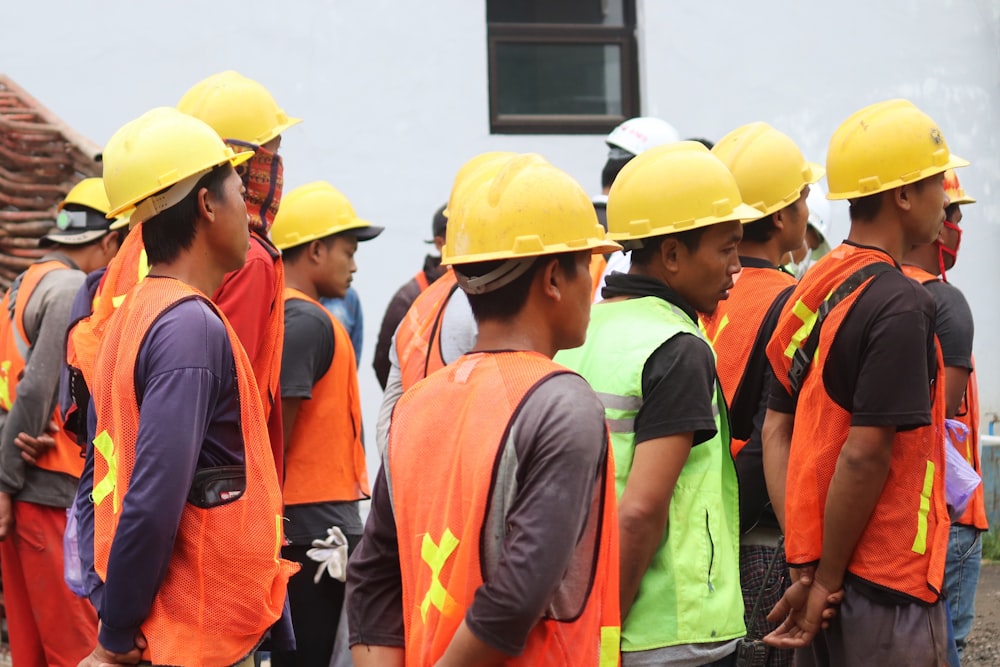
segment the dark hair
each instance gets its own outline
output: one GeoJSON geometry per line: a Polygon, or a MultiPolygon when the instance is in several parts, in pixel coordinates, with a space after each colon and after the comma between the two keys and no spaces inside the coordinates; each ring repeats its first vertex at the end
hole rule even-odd
{"type": "Polygon", "coordinates": [[[874,194],[858,198],[850,201],[849,215],[852,221],[871,221],[878,215],[881,209],[884,192],[874,194]]]}
{"type": "Polygon", "coordinates": [[[665,240],[671,238],[675,239],[682,244],[691,252],[697,251],[700,241],[707,227],[700,227],[676,233],[641,239],[643,247],[631,249],[631,263],[641,266],[648,266],[653,259],[660,251],[660,247],[665,240]]]}
{"type": "MultiPolygon", "coordinates": [[[[539,256],[529,269],[510,283],[494,291],[483,294],[468,294],[468,300],[477,324],[487,320],[506,320],[518,314],[526,303],[532,282],[536,274],[548,263],[554,259],[558,260],[561,270],[571,279],[577,275],[576,254],[571,252],[539,256]]],[[[456,266],[456,271],[467,277],[476,277],[484,275],[496,269],[507,260],[479,262],[456,266]]]]}
{"type": "Polygon", "coordinates": [[[298,245],[282,250],[282,261],[287,264],[294,264],[300,259],[313,240],[318,240],[328,248],[332,246],[338,233],[317,239],[314,239],[298,245]]]}
{"type": "Polygon", "coordinates": [[[602,171],[602,188],[607,188],[611,186],[619,173],[622,169],[634,156],[623,158],[609,158],[606,163],[602,171]]]}
{"type": "Polygon", "coordinates": [[[142,226],[142,239],[150,265],[173,262],[182,252],[190,247],[195,237],[198,214],[198,194],[203,187],[217,197],[222,195],[224,181],[232,170],[232,166],[227,162],[214,168],[199,180],[190,193],[177,204],[146,220],[142,226]]]}
{"type": "Polygon", "coordinates": [[[774,215],[771,214],[742,226],[743,232],[742,240],[754,243],[767,243],[779,231],[774,221],[774,215]]]}

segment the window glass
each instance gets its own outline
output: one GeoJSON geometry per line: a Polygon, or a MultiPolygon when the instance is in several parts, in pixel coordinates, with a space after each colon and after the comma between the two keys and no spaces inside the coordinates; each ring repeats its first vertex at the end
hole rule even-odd
{"type": "Polygon", "coordinates": [[[571,24],[590,24],[612,26],[624,26],[624,0],[488,0],[487,5],[487,21],[498,23],[548,23],[571,24]]]}

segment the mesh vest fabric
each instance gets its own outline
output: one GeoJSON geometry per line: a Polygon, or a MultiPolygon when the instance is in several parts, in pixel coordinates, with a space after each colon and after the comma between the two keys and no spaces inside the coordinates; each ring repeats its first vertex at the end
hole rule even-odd
{"type": "MultiPolygon", "coordinates": [[[[701,316],[705,334],[717,355],[717,371],[727,404],[731,406],[744,375],[744,370],[751,355],[753,345],[769,308],[780,293],[795,282],[793,277],[783,272],[768,268],[745,267],[734,278],[734,284],[728,299],[720,301],[714,314],[701,316]]],[[[733,438],[730,443],[733,456],[737,455],[747,441],[733,438]]]]}
{"type": "Polygon", "coordinates": [[[411,305],[396,331],[395,341],[401,376],[402,389],[405,391],[424,378],[445,365],[441,353],[441,325],[444,310],[451,295],[457,287],[457,281],[454,270],[449,268],[441,277],[421,292],[411,305]]]}
{"type": "MultiPolygon", "coordinates": [[[[739,567],[739,518],[737,474],[730,451],[727,411],[721,388],[716,384],[716,436],[692,448],[670,500],[668,526],[644,576],[636,598],[622,628],[622,651],[631,652],[694,643],[719,642],[745,635],[739,567]]],[[[635,446],[634,420],[642,405],[642,371],[648,359],[664,342],[681,333],[702,336],[696,324],[682,311],[656,296],[595,304],[584,347],[559,352],[555,360],[585,376],[604,404],[615,455],[617,492],[620,499],[632,468],[635,446]]]]}
{"type": "Polygon", "coordinates": [[[359,500],[370,496],[365,455],[361,437],[361,410],[354,350],[345,328],[315,300],[295,289],[285,288],[284,300],[299,299],[313,304],[329,318],[334,335],[334,356],[327,371],[313,387],[311,398],[302,402],[298,411],[290,442],[285,444],[285,469],[284,500],[289,505],[310,503],[359,500]]]}
{"type": "MultiPolygon", "coordinates": [[[[0,302],[0,409],[9,413],[16,399],[17,387],[25,369],[27,361],[21,349],[29,349],[32,344],[25,329],[24,316],[32,295],[44,277],[55,270],[69,270],[68,265],[56,260],[49,260],[31,265],[24,273],[17,290],[12,317],[10,299],[13,291],[9,289],[0,302]]],[[[84,460],[81,456],[81,447],[63,430],[64,416],[57,404],[52,417],[58,428],[54,436],[55,446],[44,453],[37,459],[37,467],[48,471],[62,473],[79,478],[83,470],[84,460]]]]}
{"type": "MultiPolygon", "coordinates": [[[[978,384],[974,367],[969,375],[962,403],[955,417],[969,428],[969,436],[963,444],[956,443],[971,466],[982,476],[979,430],[980,418],[978,392],[978,384]]],[[[985,509],[984,484],[980,484],[976,489],[964,513],[955,523],[974,527],[984,531],[988,530],[988,521],[985,509]]],[[[922,284],[938,281],[938,276],[912,265],[903,265],[902,269],[904,274],[922,284]]],[[[973,368],[975,362],[973,357],[973,368]]]]}
{"type": "MultiPolygon", "coordinates": [[[[141,629],[149,644],[143,658],[162,665],[233,665],[251,653],[267,630],[280,616],[286,595],[287,580],[298,566],[279,557],[282,542],[281,497],[269,447],[266,428],[249,361],[229,323],[219,314],[227,329],[234,357],[245,455],[246,489],[240,498],[208,510],[185,504],[167,572],[141,629]]],[[[140,418],[134,382],[135,365],[141,345],[151,326],[161,314],[183,300],[208,298],[178,280],[144,281],[125,297],[106,327],[95,362],[94,402],[97,410],[97,435],[94,441],[94,564],[99,577],[106,581],[108,560],[135,462],[135,447],[140,418]]]]}
{"type": "MultiPolygon", "coordinates": [[[[484,551],[498,546],[504,535],[491,535],[486,520],[490,498],[509,489],[495,489],[497,472],[517,412],[536,386],[553,375],[568,372],[540,354],[523,352],[466,355],[407,392],[395,406],[386,465],[395,512],[403,588],[406,665],[431,666],[442,656],[484,580],[484,551]]],[[[589,577],[586,597],[575,604],[560,605],[562,587],[545,614],[530,631],[524,653],[504,664],[515,665],[612,667],[619,664],[619,613],[617,515],[613,492],[613,459],[609,446],[605,474],[596,491],[588,524],[567,572],[589,577]]]]}
{"type": "MultiPolygon", "coordinates": [[[[935,603],[940,597],[950,524],[945,503],[944,394],[943,370],[939,347],[936,380],[932,389],[932,425],[895,434],[889,473],[880,497],[846,569],[856,577],[924,603],[935,603]]],[[[830,481],[851,426],[851,413],[834,402],[827,392],[823,380],[824,369],[837,332],[873,278],[869,279],[830,311],[823,326],[817,352],[799,393],[788,463],[785,507],[787,563],[795,566],[818,562],[822,552],[825,508],[830,481]]],[[[892,262],[884,252],[842,244],[810,269],[786,304],[768,348],[768,356],[779,382],[790,392],[788,376],[792,356],[811,331],[819,305],[859,268],[878,262],[892,262]]]]}

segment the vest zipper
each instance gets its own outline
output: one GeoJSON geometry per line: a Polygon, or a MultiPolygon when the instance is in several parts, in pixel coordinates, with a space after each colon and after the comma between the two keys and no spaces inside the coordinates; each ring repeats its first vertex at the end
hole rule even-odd
{"type": "Polygon", "coordinates": [[[709,549],[709,553],[710,557],[707,578],[707,585],[710,593],[715,591],[715,590],[711,580],[712,570],[714,566],[714,542],[711,531],[708,511],[706,508],[705,515],[706,532],[708,537],[709,549]]]}

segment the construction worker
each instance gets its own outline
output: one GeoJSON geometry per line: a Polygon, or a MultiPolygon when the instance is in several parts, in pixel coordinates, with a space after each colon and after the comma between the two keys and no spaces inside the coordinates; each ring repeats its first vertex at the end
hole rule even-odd
{"type": "Polygon", "coordinates": [[[227,277],[212,298],[226,316],[236,331],[252,362],[268,424],[268,431],[279,479],[283,479],[281,406],[278,400],[283,328],[283,310],[280,306],[284,283],[280,254],[267,236],[279,208],[283,184],[283,160],[278,152],[284,131],[302,121],[288,116],[264,86],[231,70],[207,77],[187,91],[178,103],[177,108],[206,122],[237,152],[252,151],[254,155],[238,170],[244,184],[251,236],[251,246],[246,263],[240,270],[227,277]]]}
{"type": "MultiPolygon", "coordinates": [[[[478,328],[464,291],[460,290],[453,270],[447,269],[441,277],[417,296],[394,333],[389,352],[390,369],[377,422],[376,442],[380,453],[385,451],[393,409],[401,395],[420,380],[470,351],[476,343],[478,328]]],[[[448,204],[443,214],[447,217],[452,206],[457,206],[464,194],[484,179],[492,176],[516,153],[506,152],[487,152],[471,158],[459,170],[454,181],[448,204]]]]}
{"type": "Polygon", "coordinates": [[[59,205],[55,229],[41,239],[38,245],[50,251],[15,279],[0,304],[0,445],[0,565],[12,658],[19,666],[75,665],[86,655],[96,638],[97,618],[90,604],[74,596],[64,582],[63,536],[67,522],[66,508],[70,507],[83,466],[80,447],[62,431],[63,415],[56,402],[71,304],[87,273],[107,264],[119,247],[120,232],[110,229],[112,221],[105,217],[109,207],[100,178],[80,181],[59,205]],[[16,442],[19,438],[31,441],[49,431],[50,420],[57,427],[37,456],[23,455],[16,442]]]}
{"type": "Polygon", "coordinates": [[[619,636],[617,574],[618,556],[612,458],[600,403],[583,379],[550,361],[555,351],[583,343],[590,307],[589,255],[613,250],[582,187],[534,154],[512,157],[494,177],[482,179],[457,208],[453,198],[442,262],[451,265],[480,325],[475,349],[409,390],[396,406],[387,453],[376,482],[364,537],[348,567],[348,612],[353,658],[358,667],[454,665],[617,665],[619,636]]]}
{"type": "MultiPolygon", "coordinates": [[[[91,513],[81,521],[81,535],[92,535],[91,555],[99,584],[90,595],[101,621],[96,647],[80,665],[133,664],[142,659],[160,665],[248,665],[265,632],[282,616],[288,578],[298,566],[277,557],[282,542],[281,495],[268,443],[265,420],[250,361],[233,329],[209,300],[227,275],[246,262],[249,238],[242,182],[233,167],[252,157],[250,151],[235,154],[206,123],[171,108],[157,108],[120,128],[104,148],[105,184],[113,216],[131,211],[132,235],[141,234],[150,269],[148,277],[129,290],[114,310],[99,301],[91,319],[104,319],[96,357],[81,356],[83,374],[92,390],[95,431],[91,513]]],[[[105,284],[106,294],[118,294],[119,284],[105,284]]],[[[107,274],[127,281],[126,270],[107,274]]]]}
{"type": "MultiPolygon", "coordinates": [[[[975,199],[967,195],[953,170],[947,170],[944,176],[944,187],[949,200],[944,225],[933,243],[916,246],[905,255],[902,261],[903,273],[924,285],[934,299],[936,310],[935,331],[942,351],[945,383],[945,416],[949,419],[956,419],[968,426],[969,434],[964,442],[955,444],[978,474],[982,475],[979,447],[979,414],[978,389],[972,352],[974,329],[972,312],[962,292],[947,280],[945,273],[955,265],[962,234],[962,205],[975,203],[975,199]]],[[[981,534],[988,529],[983,489],[981,484],[974,493],[965,512],[951,524],[945,575],[945,587],[951,612],[957,652],[961,656],[974,620],[975,598],[982,556],[981,534]]]]}
{"type": "Polygon", "coordinates": [[[384,230],[359,218],[347,198],[327,182],[313,182],[287,193],[271,232],[274,243],[283,253],[286,283],[284,295],[285,332],[281,374],[281,396],[285,434],[285,531],[289,544],[283,548],[283,556],[304,566],[288,583],[296,647],[295,652],[272,652],[272,664],[325,667],[330,663],[336,629],[344,599],[343,568],[346,552],[337,579],[315,564],[309,553],[315,542],[327,540],[333,528],[339,530],[338,539],[353,549],[363,531],[358,502],[370,496],[364,448],[361,439],[361,410],[354,350],[345,327],[319,303],[319,297],[343,297],[356,269],[354,257],[359,242],[375,238],[384,230]]]}
{"type": "Polygon", "coordinates": [[[786,557],[791,569],[814,571],[809,589],[794,580],[769,618],[783,623],[765,641],[782,648],[796,648],[796,665],[941,665],[946,661],[948,625],[941,595],[949,525],[944,492],[944,374],[934,336],[935,307],[931,296],[902,274],[898,263],[912,246],[929,243],[938,237],[948,203],[942,172],[968,163],[952,154],[934,121],[908,101],[896,99],[874,104],[851,115],[832,135],[826,164],[830,200],[850,200],[851,228],[847,240],[815,264],[800,281],[782,311],[767,351],[775,376],[763,432],[766,482],[775,511],[784,528],[786,557]],[[832,593],[844,594],[839,617],[823,630],[818,621],[832,593]]]}
{"type": "MultiPolygon", "coordinates": [[[[773,376],[764,350],[795,279],[779,267],[783,254],[802,247],[809,214],[807,202],[811,186],[825,174],[821,166],[807,161],[789,136],[762,122],[754,122],[736,129],[721,138],[711,151],[732,171],[744,201],[759,211],[757,219],[744,225],[738,249],[741,271],[733,277],[734,287],[713,313],[701,316],[705,332],[716,353],[718,376],[729,410],[732,440],[730,447],[736,464],[740,493],[740,568],[746,625],[751,633],[764,633],[775,628],[767,625],[766,616],[784,592],[786,566],[779,547],[781,532],[768,498],[764,477],[760,431],[773,376]],[[765,593],[755,618],[750,617],[762,589],[765,593]]],[[[768,665],[791,665],[792,651],[771,651],[768,665]]]]}
{"type": "MultiPolygon", "coordinates": [[[[625,121],[614,128],[604,141],[608,147],[608,157],[601,174],[602,192],[592,198],[602,225],[607,229],[607,197],[614,181],[624,166],[636,156],[653,147],[679,141],[680,136],[675,128],[664,120],[654,117],[635,117],[625,121]]],[[[594,285],[594,303],[601,300],[601,291],[609,274],[615,271],[627,273],[630,265],[628,252],[604,256],[595,256],[592,261],[591,272],[594,285]]]]}
{"type": "Polygon", "coordinates": [[[392,338],[403,318],[416,298],[445,272],[445,268],[441,266],[440,253],[445,241],[447,225],[447,217],[444,213],[448,204],[444,204],[436,211],[432,219],[432,240],[427,242],[434,245],[436,253],[426,255],[422,269],[393,295],[383,317],[374,354],[373,366],[377,379],[384,390],[386,387],[391,367],[389,356],[392,345],[392,338]]]}
{"type": "Polygon", "coordinates": [[[600,396],[610,428],[616,464],[621,558],[622,665],[730,664],[738,639],[745,634],[738,562],[739,509],[736,471],[730,454],[727,410],[716,375],[714,354],[698,328],[697,312],[711,313],[733,286],[732,278],[740,269],[737,252],[742,220],[759,217],[759,212],[743,203],[738,186],[726,166],[698,142],[679,142],[646,150],[624,167],[610,190],[608,205],[608,235],[632,251],[630,273],[609,275],[602,302],[594,306],[585,346],[558,354],[557,361],[582,374],[600,396]]]}
{"type": "Polygon", "coordinates": [[[811,187],[807,202],[809,214],[804,242],[801,247],[792,251],[783,258],[783,267],[798,279],[817,261],[831,250],[830,239],[830,231],[831,209],[825,193],[818,183],[811,187]]]}

